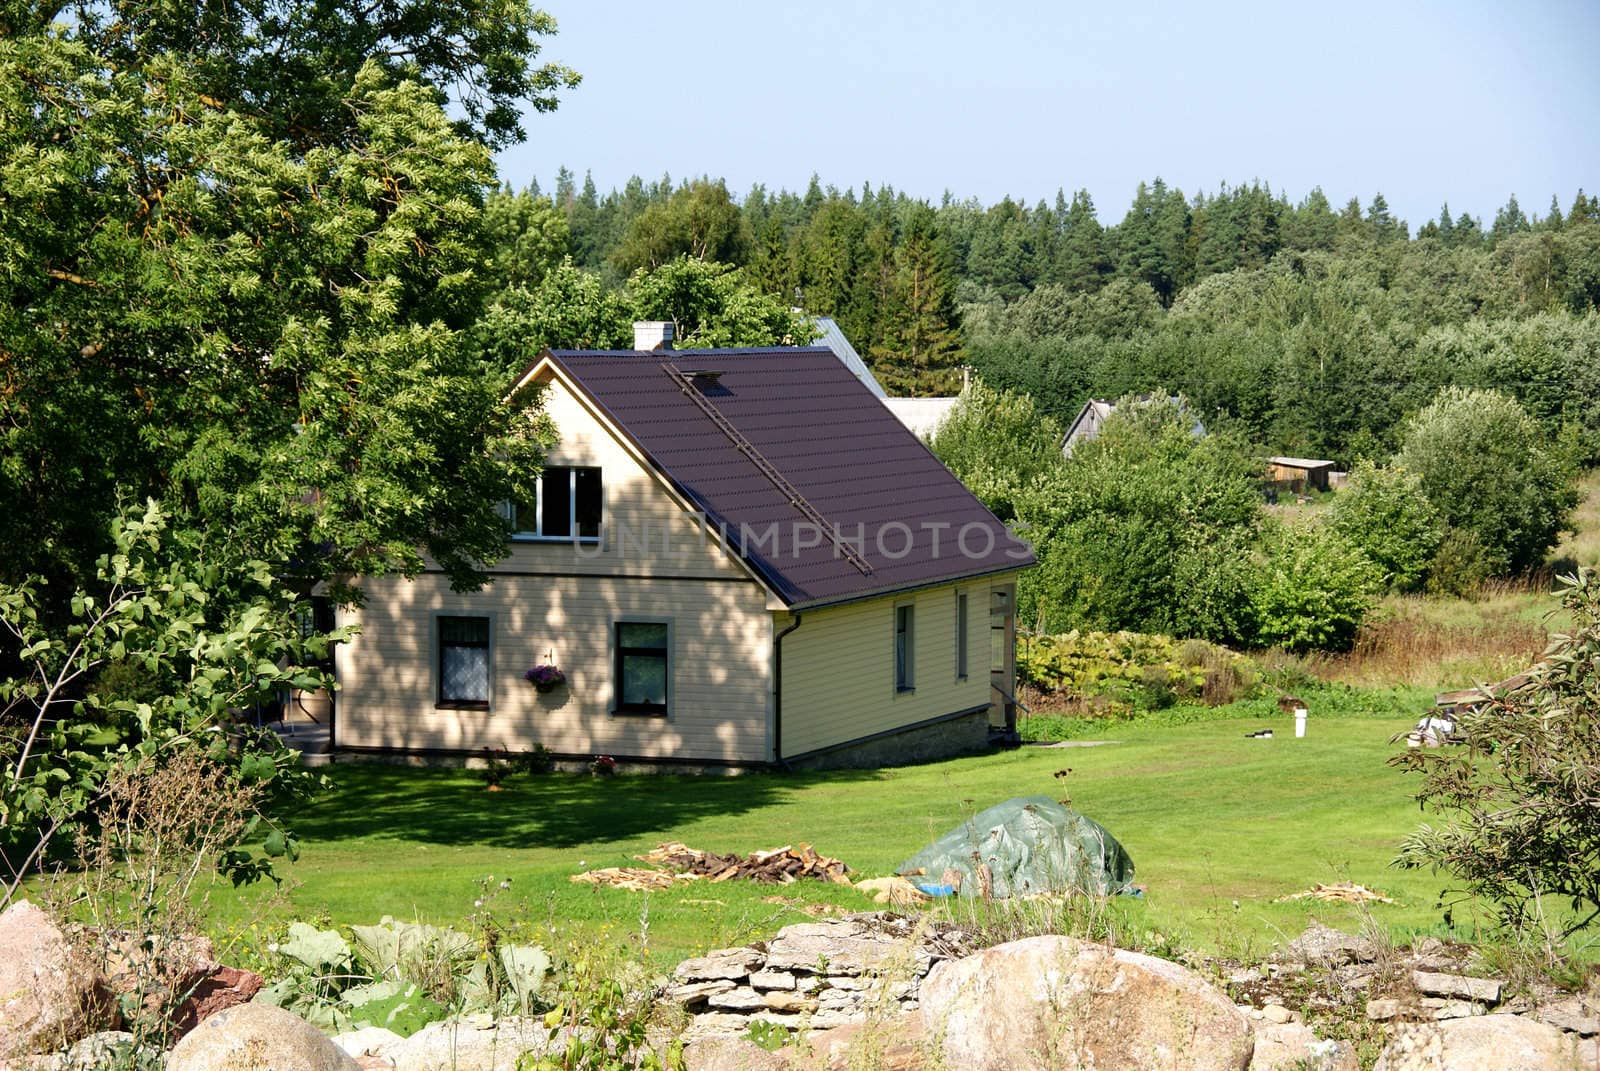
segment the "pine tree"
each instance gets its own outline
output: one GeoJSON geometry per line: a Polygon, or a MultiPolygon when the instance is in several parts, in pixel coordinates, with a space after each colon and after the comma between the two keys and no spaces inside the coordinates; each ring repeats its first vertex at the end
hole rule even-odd
{"type": "Polygon", "coordinates": [[[874,363],[886,387],[894,391],[921,394],[954,393],[957,383],[954,373],[961,355],[957,316],[950,279],[950,256],[938,233],[932,210],[918,203],[908,214],[901,240],[895,252],[895,264],[886,334],[881,344],[872,350],[874,363]]]}
{"type": "Polygon", "coordinates": [[[1498,242],[1512,235],[1529,229],[1529,221],[1519,206],[1516,196],[1512,194],[1507,203],[1497,213],[1490,230],[1490,241],[1498,242]]]}

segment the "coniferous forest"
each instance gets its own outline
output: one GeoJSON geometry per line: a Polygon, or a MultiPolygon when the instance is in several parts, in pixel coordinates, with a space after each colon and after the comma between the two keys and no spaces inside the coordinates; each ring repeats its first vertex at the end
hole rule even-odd
{"type": "Polygon", "coordinates": [[[738,197],[720,179],[630,181],[606,194],[562,168],[551,190],[502,191],[487,206],[505,292],[497,305],[520,344],[617,345],[625,308],[674,316],[685,306],[689,341],[755,341],[782,326],[780,304],[835,318],[892,394],[952,394],[966,364],[991,386],[1031,394],[1039,409],[1067,423],[1086,400],[1165,388],[1276,451],[1354,462],[1392,452],[1403,415],[1420,410],[1443,386],[1490,387],[1515,395],[1553,434],[1568,433],[1585,462],[1600,456],[1600,200],[1581,191],[1529,213],[1514,196],[1487,222],[1443,204],[1437,218],[1415,226],[1392,215],[1381,193],[1337,207],[1318,189],[1296,202],[1259,181],[1190,195],[1157,179],[1139,186],[1125,210],[1099,210],[1085,190],[1030,205],[1007,198],[993,205],[947,195],[936,205],[884,186],[842,190],[814,179],[803,193],[757,187],[738,197]],[[572,322],[580,291],[594,307],[612,301],[601,327],[572,322]],[[724,292],[707,315],[691,294],[714,279],[724,292]],[[715,326],[762,309],[762,324],[715,326]],[[656,281],[661,272],[693,275],[667,287],[656,281]]]}

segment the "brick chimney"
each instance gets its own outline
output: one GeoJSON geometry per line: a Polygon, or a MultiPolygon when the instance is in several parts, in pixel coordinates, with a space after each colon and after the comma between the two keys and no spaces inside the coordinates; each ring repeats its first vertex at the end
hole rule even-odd
{"type": "Polygon", "coordinates": [[[670,321],[642,321],[633,323],[634,335],[634,349],[643,351],[664,350],[671,350],[674,334],[674,324],[670,321]]]}

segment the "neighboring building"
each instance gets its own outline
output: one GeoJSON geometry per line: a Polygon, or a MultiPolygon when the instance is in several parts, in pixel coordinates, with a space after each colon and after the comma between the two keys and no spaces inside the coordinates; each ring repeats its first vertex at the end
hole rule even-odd
{"type": "Polygon", "coordinates": [[[1267,461],[1268,469],[1267,483],[1270,489],[1299,494],[1307,490],[1328,491],[1337,462],[1328,460],[1287,457],[1268,457],[1267,461]]]}
{"type": "Polygon", "coordinates": [[[813,345],[826,347],[833,351],[843,364],[879,399],[887,399],[887,393],[875,377],[866,363],[833,319],[829,317],[815,317],[818,335],[813,341],[813,345]]]}
{"type": "MultiPolygon", "coordinates": [[[[1099,436],[1106,421],[1117,408],[1117,403],[1103,400],[1091,399],[1082,409],[1067,430],[1062,440],[1062,454],[1069,458],[1077,445],[1093,440],[1099,436]]],[[[1168,396],[1166,401],[1183,412],[1189,411],[1187,404],[1180,396],[1168,396]]],[[[1196,417],[1191,432],[1197,439],[1207,434],[1203,423],[1196,417]]],[[[1154,395],[1141,395],[1134,404],[1147,405],[1157,400],[1154,395]]]]}
{"type": "Polygon", "coordinates": [[[1083,442],[1091,441],[1098,437],[1105,421],[1115,409],[1115,405],[1108,401],[1091,399],[1082,409],[1069,427],[1063,439],[1062,450],[1064,456],[1070,457],[1076,445],[1083,442]]]}
{"type": "Polygon", "coordinates": [[[960,399],[960,395],[952,397],[882,398],[883,403],[896,418],[920,439],[931,440],[947,419],[960,399]]]}
{"type": "Polygon", "coordinates": [[[1014,733],[1013,666],[1015,577],[1035,559],[828,348],[544,353],[518,382],[545,385],[544,407],[559,431],[535,502],[506,506],[512,544],[483,592],[453,593],[441,572],[366,580],[357,636],[338,650],[339,700],[333,746],[350,751],[466,754],[491,746],[517,750],[541,743],[562,756],[721,766],[890,763],[983,747],[993,733],[1014,733]],[[567,684],[541,694],[522,677],[540,663],[560,666],[567,684]]]}

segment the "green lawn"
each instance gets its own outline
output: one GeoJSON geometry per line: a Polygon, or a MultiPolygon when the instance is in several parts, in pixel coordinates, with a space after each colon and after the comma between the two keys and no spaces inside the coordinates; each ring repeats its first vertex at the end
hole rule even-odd
{"type": "Polygon", "coordinates": [[[490,905],[497,918],[537,930],[553,945],[592,940],[647,946],[655,963],[759,936],[804,917],[796,903],[770,903],[770,896],[864,908],[867,899],[849,888],[807,882],[785,887],[698,883],[651,895],[569,883],[579,869],[629,864],[633,855],[668,839],[715,851],[742,852],[806,840],[867,876],[879,876],[973,811],[1021,794],[1070,795],[1072,804],[1120,837],[1149,893],[1121,909],[1127,926],[1174,936],[1183,945],[1258,952],[1274,939],[1298,933],[1312,914],[1334,925],[1355,927],[1359,915],[1346,905],[1274,901],[1320,881],[1355,881],[1386,891],[1398,903],[1373,906],[1377,919],[1398,932],[1436,927],[1438,878],[1388,869],[1397,841],[1418,819],[1407,776],[1385,766],[1391,734],[1407,728],[1416,716],[1404,693],[1366,704],[1377,714],[1316,718],[1301,741],[1264,700],[1235,707],[1254,716],[1180,724],[1151,721],[1109,726],[1093,735],[1105,746],[1014,751],[900,769],[724,778],[646,776],[599,780],[574,776],[516,777],[491,794],[471,772],[358,764],[332,768],[333,788],[295,822],[304,844],[283,891],[212,889],[207,910],[218,932],[262,942],[291,917],[365,923],[386,914],[452,924],[474,912],[481,877],[512,882],[490,905]],[[1245,733],[1270,726],[1279,734],[1272,740],[1246,739],[1245,733]]]}

